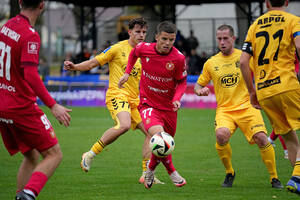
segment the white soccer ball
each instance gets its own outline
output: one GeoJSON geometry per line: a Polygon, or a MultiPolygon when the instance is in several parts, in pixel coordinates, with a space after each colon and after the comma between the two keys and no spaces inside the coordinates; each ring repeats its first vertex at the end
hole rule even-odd
{"type": "Polygon", "coordinates": [[[153,135],[151,139],[150,138],[149,146],[153,154],[159,157],[164,157],[168,155],[174,150],[175,144],[174,140],[172,136],[165,132],[159,132],[154,135],[153,135]]]}

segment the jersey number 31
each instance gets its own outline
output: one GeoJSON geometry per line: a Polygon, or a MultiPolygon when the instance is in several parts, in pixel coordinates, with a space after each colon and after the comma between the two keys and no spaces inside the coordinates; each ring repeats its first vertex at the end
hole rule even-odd
{"type": "Polygon", "coordinates": [[[5,72],[5,77],[9,82],[11,78],[10,76],[11,58],[11,47],[0,41],[0,78],[3,77],[4,77],[4,70],[5,72]],[[6,61],[4,64],[4,58],[6,54],[6,61]]]}

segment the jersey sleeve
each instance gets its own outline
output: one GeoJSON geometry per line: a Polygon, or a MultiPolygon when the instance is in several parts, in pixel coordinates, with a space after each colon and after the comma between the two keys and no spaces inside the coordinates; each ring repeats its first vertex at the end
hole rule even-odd
{"type": "Polygon", "coordinates": [[[179,65],[177,69],[176,67],[176,71],[175,78],[177,80],[181,80],[187,77],[187,74],[186,67],[187,69],[185,57],[182,54],[182,58],[179,61],[179,65]]]}
{"type": "Polygon", "coordinates": [[[22,69],[23,67],[32,66],[37,67],[39,63],[39,58],[40,42],[40,38],[38,34],[36,33],[32,33],[34,34],[31,34],[22,41],[21,58],[20,60],[22,69]]]}
{"type": "Polygon", "coordinates": [[[247,35],[242,47],[242,51],[243,51],[253,56],[252,43],[251,37],[252,35],[253,26],[250,26],[249,30],[248,31],[247,35]]]}
{"type": "Polygon", "coordinates": [[[211,79],[211,74],[210,76],[209,70],[211,63],[209,59],[206,63],[205,61],[205,65],[204,63],[202,74],[199,77],[197,81],[198,84],[204,87],[205,86],[209,83],[211,79]]]}
{"type": "Polygon", "coordinates": [[[128,62],[126,68],[125,73],[130,74],[140,54],[140,52],[142,49],[143,43],[139,43],[135,48],[133,48],[129,55],[128,60],[128,62]]]}
{"type": "Polygon", "coordinates": [[[297,17],[294,21],[293,27],[292,29],[292,33],[294,40],[295,38],[300,36],[300,17],[297,17]]]}
{"type": "Polygon", "coordinates": [[[95,58],[99,63],[102,66],[107,63],[111,61],[114,57],[117,50],[115,49],[118,49],[114,46],[111,46],[105,49],[105,50],[95,57],[95,58]]]}

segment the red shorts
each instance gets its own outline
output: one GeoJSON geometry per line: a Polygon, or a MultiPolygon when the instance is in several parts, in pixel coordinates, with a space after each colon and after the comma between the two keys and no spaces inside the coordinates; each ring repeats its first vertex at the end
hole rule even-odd
{"type": "Polygon", "coordinates": [[[44,113],[36,106],[35,110],[32,114],[6,113],[0,112],[0,130],[4,144],[9,153],[13,155],[19,151],[21,151],[23,154],[32,149],[36,149],[41,152],[50,148],[58,143],[58,142],[51,124],[44,113]]]}
{"type": "Polygon", "coordinates": [[[144,126],[147,131],[151,127],[155,125],[159,125],[163,126],[165,132],[169,133],[170,135],[174,137],[176,132],[177,120],[177,112],[171,111],[160,110],[149,106],[147,104],[143,104],[138,107],[144,126]]]}

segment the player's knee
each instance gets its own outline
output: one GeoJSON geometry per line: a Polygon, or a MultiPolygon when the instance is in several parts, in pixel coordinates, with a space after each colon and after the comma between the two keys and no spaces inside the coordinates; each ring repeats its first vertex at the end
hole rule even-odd
{"type": "Polygon", "coordinates": [[[229,132],[224,129],[220,129],[222,128],[218,129],[217,129],[216,133],[216,137],[217,143],[221,145],[227,143],[229,141],[230,137],[230,132],[228,133],[229,132]]]}
{"type": "Polygon", "coordinates": [[[119,130],[122,132],[120,133],[124,133],[128,131],[129,129],[130,131],[131,126],[131,122],[122,122],[124,123],[120,123],[119,130]]]}
{"type": "Polygon", "coordinates": [[[60,163],[63,157],[63,154],[61,150],[59,145],[58,144],[54,146],[43,152],[42,153],[42,154],[44,158],[48,157],[52,157],[55,161],[56,159],[56,162],[60,163]]]}
{"type": "Polygon", "coordinates": [[[255,142],[259,147],[263,147],[263,146],[267,145],[268,141],[266,134],[263,132],[260,132],[256,133],[253,137],[253,139],[255,142]]]}

